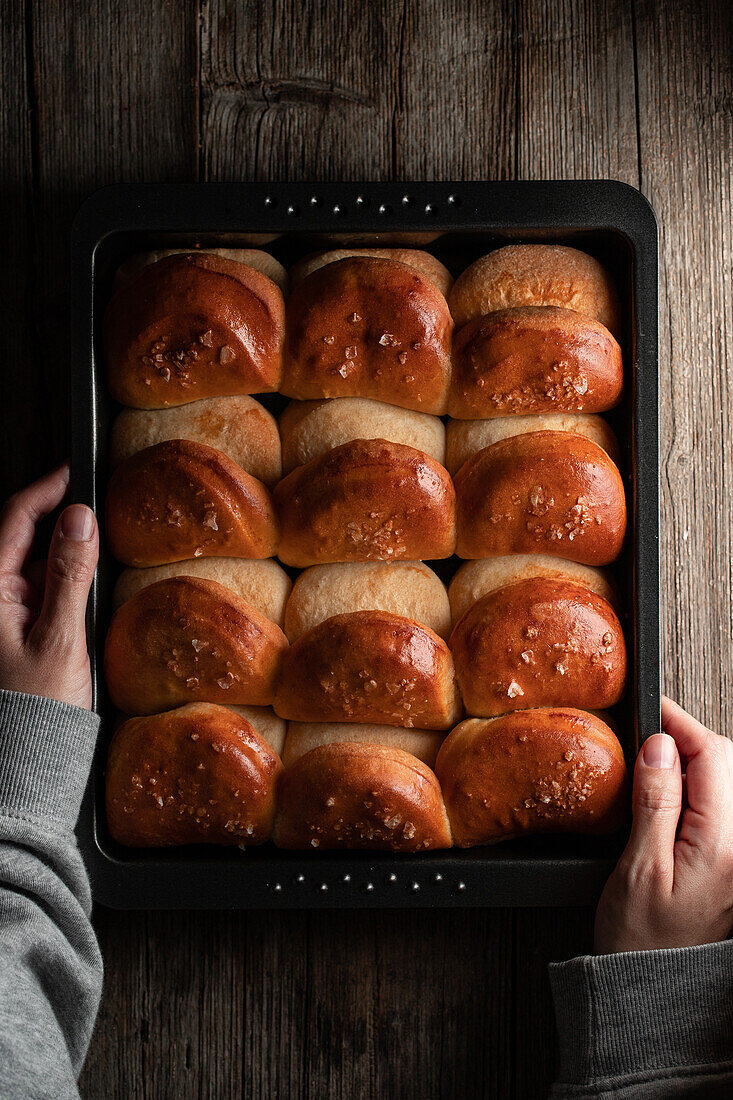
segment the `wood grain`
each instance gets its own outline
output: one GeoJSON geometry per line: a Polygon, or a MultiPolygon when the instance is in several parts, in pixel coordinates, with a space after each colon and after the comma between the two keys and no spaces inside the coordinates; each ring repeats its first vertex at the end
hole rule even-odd
{"type": "MultiPolygon", "coordinates": [[[[664,0],[503,0],[479,6],[466,0],[378,0],[370,4],[321,0],[200,0],[191,6],[102,0],[80,6],[49,0],[2,1],[0,176],[3,202],[6,385],[0,429],[15,444],[6,450],[1,487],[8,492],[67,453],[68,231],[77,203],[94,188],[118,180],[162,180],[615,177],[641,186],[657,208],[662,230],[661,338],[664,679],[669,690],[716,728],[731,731],[732,462],[728,436],[730,410],[732,85],[730,24],[726,3],[664,0]]],[[[103,1005],[81,1086],[88,1097],[405,1097],[537,1097],[545,1094],[555,1068],[554,1027],[545,964],[590,948],[592,913],[574,910],[347,913],[116,913],[99,909],[95,917],[108,969],[103,1005]]]]}

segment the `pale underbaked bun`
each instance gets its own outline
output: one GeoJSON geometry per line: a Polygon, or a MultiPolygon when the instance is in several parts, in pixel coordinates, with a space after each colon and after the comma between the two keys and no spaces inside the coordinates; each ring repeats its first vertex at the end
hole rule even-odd
{"type": "Polygon", "coordinates": [[[454,575],[448,589],[452,620],[454,625],[476,601],[498,589],[531,578],[547,578],[560,581],[567,580],[578,583],[618,607],[618,594],[609,573],[604,569],[595,568],[545,554],[512,554],[464,562],[454,575]]]}
{"type": "Polygon", "coordinates": [[[466,419],[557,411],[603,412],[613,407],[619,402],[623,385],[623,366],[621,349],[611,332],[598,321],[569,309],[552,306],[530,306],[498,311],[472,319],[457,332],[453,349],[453,372],[448,407],[450,416],[466,419]]]}
{"type": "Polygon", "coordinates": [[[412,267],[433,283],[444,297],[448,296],[453,280],[447,268],[438,260],[430,254],[421,250],[398,248],[372,248],[356,247],[354,248],[343,248],[307,255],[295,264],[290,271],[290,278],[293,286],[323,267],[337,261],[350,258],[373,258],[397,261],[412,267]]]}
{"type": "Polygon", "coordinates": [[[126,458],[156,443],[174,439],[186,439],[208,445],[225,454],[249,474],[271,487],[282,476],[281,446],[277,422],[261,404],[249,396],[229,396],[208,398],[168,409],[147,410],[123,409],[113,424],[110,445],[110,461],[113,468],[126,458]]]}
{"type": "Polygon", "coordinates": [[[612,430],[602,417],[588,414],[558,413],[508,417],[468,421],[448,420],[446,435],[446,467],[451,475],[455,475],[463,464],[475,454],[499,440],[538,431],[562,431],[584,436],[594,441],[617,463],[619,454],[618,442],[612,430]]]}
{"type": "Polygon", "coordinates": [[[107,538],[111,553],[125,565],[150,566],[204,556],[240,557],[262,559],[271,557],[277,552],[278,530],[272,499],[266,487],[222,453],[206,445],[180,439],[160,443],[139,452],[119,465],[110,478],[106,501],[107,538]]]}
{"type": "Polygon", "coordinates": [[[415,448],[380,440],[358,440],[340,446],[289,473],[275,488],[274,499],[280,525],[279,558],[289,565],[302,567],[329,562],[438,559],[450,556],[455,548],[455,487],[445,468],[415,448]]]}
{"type": "Polygon", "coordinates": [[[288,722],[284,751],[280,754],[285,767],[289,767],[298,759],[313,749],[322,745],[342,743],[356,743],[389,746],[413,755],[433,769],[439,747],[445,736],[443,732],[438,731],[371,724],[359,724],[315,722],[308,723],[288,722]]]}
{"type": "Polygon", "coordinates": [[[338,398],[323,401],[291,402],[280,416],[279,425],[282,444],[283,471],[287,473],[338,446],[357,439],[382,439],[412,447],[430,456],[443,466],[445,462],[445,428],[442,421],[437,417],[366,398],[338,398]]]}
{"type": "Polygon", "coordinates": [[[114,610],[152,582],[178,576],[192,576],[214,581],[229,589],[278,626],[283,626],[286,603],[292,587],[290,578],[275,560],[251,560],[239,558],[205,558],[201,557],[142,569],[128,568],[123,571],[114,588],[112,601],[114,610]]]}
{"type": "Polygon", "coordinates": [[[627,661],[622,626],[610,603],[579,583],[562,579],[533,577],[500,588],[480,598],[461,616],[450,637],[456,672],[467,713],[476,717],[490,717],[515,710],[544,706],[574,706],[589,709],[603,709],[615,705],[624,695],[627,661]]]}
{"type": "Polygon", "coordinates": [[[115,278],[115,289],[128,284],[137,276],[144,267],[173,255],[187,254],[216,256],[244,264],[260,272],[274,282],[285,295],[288,288],[288,275],[283,265],[267,252],[254,248],[175,248],[164,249],[137,254],[126,261],[118,268],[115,278]]]}
{"type": "Polygon", "coordinates": [[[446,300],[433,284],[414,268],[393,260],[366,258],[330,262],[296,285],[288,302],[285,360],[281,392],[300,400],[353,396],[373,398],[406,408],[440,415],[446,411],[451,369],[451,348],[453,325],[446,300]]]}
{"type": "Polygon", "coordinates": [[[455,680],[453,661],[447,644],[428,628],[405,618],[382,611],[362,611],[331,617],[301,636],[284,655],[273,706],[276,713],[290,720],[305,722],[348,722],[448,730],[461,714],[461,703],[455,680]]]}
{"type": "Polygon", "coordinates": [[[277,780],[282,771],[281,760],[250,723],[223,707],[197,702],[166,713],[130,719],[117,730],[110,745],[106,773],[106,808],[109,831],[116,842],[130,847],[156,847],[208,843],[231,845],[257,845],[269,840],[272,831],[277,780]]]}
{"type": "Polygon", "coordinates": [[[380,610],[407,618],[426,626],[445,639],[450,632],[451,624],[450,606],[445,585],[429,567],[419,562],[342,563],[314,566],[300,574],[294,585],[285,609],[285,631],[290,643],[328,618],[357,611],[380,610]]]}
{"type": "Polygon", "coordinates": [[[143,268],[136,277],[114,293],[106,311],[102,330],[110,393],[122,404],[138,408],[159,408],[181,404],[207,397],[265,392],[277,389],[281,377],[285,311],[283,293],[273,281],[250,266],[214,255],[189,253],[169,256],[143,268]]]}
{"type": "Polygon", "coordinates": [[[104,666],[109,695],[117,708],[130,715],[150,714],[193,701],[264,706],[272,704],[281,660],[288,643],[281,629],[221,584],[195,577],[176,577],[156,582],[137,593],[113,614],[106,639],[104,666]]]}
{"type": "Polygon", "coordinates": [[[458,522],[457,555],[467,558],[480,558],[511,553],[548,553],[589,565],[605,565],[615,560],[621,551],[626,527],[626,505],[622,480],[614,463],[596,443],[579,435],[562,432],[537,432],[501,440],[476,454],[462,466],[455,478],[458,522]]]}
{"type": "Polygon", "coordinates": [[[228,705],[228,709],[246,720],[277,754],[282,759],[286,741],[287,723],[276,715],[270,707],[260,707],[240,705],[228,705]]]}
{"type": "Polygon", "coordinates": [[[475,261],[456,281],[449,296],[449,303],[457,328],[477,317],[508,308],[542,306],[555,306],[570,309],[596,320],[618,337],[620,326],[620,310],[617,292],[609,274],[601,264],[588,254],[570,247],[546,244],[507,245],[475,261]]]}
{"type": "Polygon", "coordinates": [[[359,849],[413,852],[451,847],[451,834],[440,787],[433,772],[414,756],[393,747],[348,743],[338,743],[314,748],[284,772],[281,779],[273,838],[278,847],[288,849],[359,849]]]}
{"type": "Polygon", "coordinates": [[[451,824],[455,845],[465,847],[494,842],[529,833],[568,832],[609,835],[621,826],[627,813],[628,787],[623,751],[616,737],[601,718],[585,711],[568,708],[522,710],[492,719],[471,719],[463,722],[447,736],[439,752],[436,766],[451,824]]]}

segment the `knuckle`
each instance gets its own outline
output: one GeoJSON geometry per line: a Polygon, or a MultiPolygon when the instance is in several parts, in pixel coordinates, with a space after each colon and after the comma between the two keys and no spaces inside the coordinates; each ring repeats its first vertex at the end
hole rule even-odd
{"type": "Polygon", "coordinates": [[[18,604],[23,602],[22,581],[20,577],[14,574],[4,571],[0,573],[0,603],[7,604],[18,604]]]}
{"type": "Polygon", "coordinates": [[[679,793],[662,786],[644,787],[635,793],[634,802],[634,809],[658,813],[679,813],[680,807],[679,793]]]}
{"type": "Polygon", "coordinates": [[[70,558],[55,556],[48,559],[48,570],[51,576],[59,580],[75,584],[85,584],[90,582],[94,572],[94,568],[90,562],[83,558],[70,558]]]}

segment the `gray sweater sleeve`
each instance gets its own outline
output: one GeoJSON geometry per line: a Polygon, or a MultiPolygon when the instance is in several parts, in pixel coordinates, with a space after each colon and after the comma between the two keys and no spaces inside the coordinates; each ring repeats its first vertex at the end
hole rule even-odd
{"type": "Polygon", "coordinates": [[[95,715],[78,708],[36,696],[0,691],[0,1079],[3,1100],[64,1100],[78,1096],[76,1081],[89,1043],[101,993],[102,965],[100,953],[89,919],[91,907],[89,885],[73,832],[89,770],[99,721],[95,715]]]}
{"type": "Polygon", "coordinates": [[[551,1093],[555,1097],[607,1100],[649,1100],[693,1097],[708,1100],[733,1096],[733,940],[697,947],[582,957],[549,966],[561,1049],[561,1071],[551,1093]]]}

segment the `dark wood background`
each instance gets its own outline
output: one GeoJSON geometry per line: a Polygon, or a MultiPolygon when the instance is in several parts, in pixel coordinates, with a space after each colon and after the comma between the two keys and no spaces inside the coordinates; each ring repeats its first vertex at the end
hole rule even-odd
{"type": "MultiPolygon", "coordinates": [[[[440,179],[613,177],[639,186],[655,206],[661,225],[661,435],[663,650],[665,688],[710,725],[727,732],[733,716],[731,630],[733,451],[728,430],[731,396],[729,357],[733,327],[732,44],[729,0],[432,0],[282,0],[245,3],[222,0],[1,0],[0,92],[3,323],[0,492],[10,492],[68,454],[68,229],[83,196],[115,181],[440,179]]],[[[362,1098],[542,1097],[555,1071],[554,1026],[546,976],[546,961],[585,952],[592,942],[590,911],[537,911],[207,914],[95,912],[107,969],[105,994],[81,1089],[87,1098],[362,1098]]]]}

